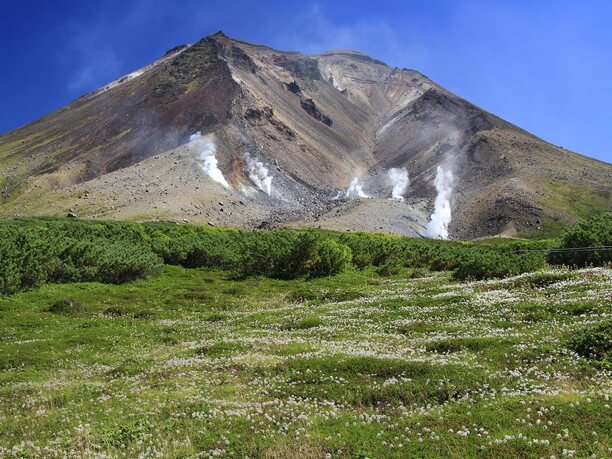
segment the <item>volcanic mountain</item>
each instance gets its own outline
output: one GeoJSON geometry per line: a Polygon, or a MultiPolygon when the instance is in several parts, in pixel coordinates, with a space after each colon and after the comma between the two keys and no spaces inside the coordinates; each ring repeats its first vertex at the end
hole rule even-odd
{"type": "Polygon", "coordinates": [[[312,55],[281,51],[232,39],[219,32],[194,44],[175,47],[157,61],[107,85],[34,122],[0,137],[0,216],[66,215],[69,209],[83,218],[159,219],[236,226],[266,227],[275,225],[308,226],[347,230],[376,230],[411,235],[423,235],[438,193],[434,182],[439,166],[452,174],[450,237],[469,238],[498,234],[513,235],[544,234],[560,225],[611,208],[612,166],[550,144],[447,91],[417,71],[391,67],[356,51],[341,50],[312,55]],[[390,170],[409,175],[411,184],[391,180],[390,170]]]}

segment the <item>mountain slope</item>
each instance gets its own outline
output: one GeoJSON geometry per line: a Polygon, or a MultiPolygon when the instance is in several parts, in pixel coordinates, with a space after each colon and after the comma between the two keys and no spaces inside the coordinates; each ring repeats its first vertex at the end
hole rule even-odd
{"type": "Polygon", "coordinates": [[[355,51],[335,51],[309,56],[242,42],[218,33],[189,46],[176,47],[155,63],[124,77],[28,125],[0,136],[0,215],[65,214],[72,207],[80,216],[99,218],[161,218],[233,225],[265,226],[269,224],[314,225],[338,229],[381,230],[410,235],[423,234],[436,194],[433,182],[439,165],[454,173],[450,237],[469,238],[495,234],[520,235],[546,232],[559,224],[611,208],[612,166],[568,151],[549,144],[458,97],[413,70],[392,68],[355,51]],[[404,202],[389,201],[392,185],[386,176],[389,168],[406,168],[412,181],[404,202]],[[217,149],[214,157],[230,188],[216,182],[207,175],[212,149],[217,149]],[[369,198],[345,199],[345,191],[356,178],[369,198]],[[190,140],[190,136],[200,130],[205,140],[190,140]],[[265,180],[271,180],[271,193],[266,189],[265,180]]]}

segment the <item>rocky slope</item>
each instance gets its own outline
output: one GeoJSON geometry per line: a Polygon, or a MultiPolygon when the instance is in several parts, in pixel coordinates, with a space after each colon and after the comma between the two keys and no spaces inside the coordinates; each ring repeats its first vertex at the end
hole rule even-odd
{"type": "Polygon", "coordinates": [[[450,201],[451,210],[450,237],[468,238],[499,234],[512,235],[541,234],[559,225],[611,208],[612,166],[553,146],[450,93],[414,70],[393,68],[355,51],[333,51],[317,55],[284,52],[235,40],[217,32],[195,44],[176,47],[154,63],[105,86],[32,123],[0,137],[0,215],[65,215],[70,207],[81,217],[101,218],[166,219],[239,226],[306,225],[349,230],[378,230],[410,235],[423,234],[437,194],[434,182],[438,165],[453,172],[454,180],[450,201]],[[390,201],[393,185],[387,177],[390,168],[407,169],[412,184],[402,192],[405,201],[390,201]],[[363,198],[354,186],[346,197],[351,183],[361,185],[363,198]],[[225,184],[210,177],[222,173],[225,184]],[[199,130],[202,138],[189,138],[199,130]]]}

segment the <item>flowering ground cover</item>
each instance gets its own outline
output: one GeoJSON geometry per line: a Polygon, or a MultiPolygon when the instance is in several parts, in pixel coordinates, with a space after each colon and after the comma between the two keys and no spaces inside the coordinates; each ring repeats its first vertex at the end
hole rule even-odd
{"type": "Polygon", "coordinates": [[[44,285],[38,290],[0,298],[0,457],[411,457],[610,457],[612,427],[610,361],[612,270],[603,268],[538,272],[500,280],[456,283],[449,273],[414,273],[404,269],[392,277],[381,277],[372,269],[347,271],[332,277],[309,280],[275,280],[256,276],[237,280],[222,271],[165,266],[160,277],[121,285],[90,283],[44,285]]]}

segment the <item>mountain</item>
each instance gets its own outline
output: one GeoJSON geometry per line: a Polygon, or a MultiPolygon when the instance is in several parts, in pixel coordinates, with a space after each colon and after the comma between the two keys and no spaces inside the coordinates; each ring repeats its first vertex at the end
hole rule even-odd
{"type": "Polygon", "coordinates": [[[281,51],[232,39],[219,32],[194,44],[175,47],[157,61],[107,85],[34,122],[0,136],[0,216],[31,215],[66,215],[69,209],[84,218],[164,219],[236,226],[315,226],[346,230],[378,230],[410,235],[424,234],[432,211],[446,220],[449,203],[452,218],[448,231],[453,238],[472,238],[491,235],[542,235],[599,211],[611,210],[612,166],[550,144],[447,91],[417,71],[390,67],[357,51],[341,50],[312,55],[281,51]],[[394,187],[405,199],[390,200],[394,187]],[[410,186],[404,190],[405,171],[409,174],[410,186]],[[395,183],[388,176],[391,168],[396,168],[395,183]]]}

